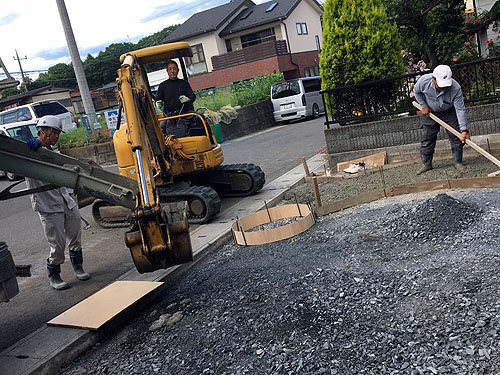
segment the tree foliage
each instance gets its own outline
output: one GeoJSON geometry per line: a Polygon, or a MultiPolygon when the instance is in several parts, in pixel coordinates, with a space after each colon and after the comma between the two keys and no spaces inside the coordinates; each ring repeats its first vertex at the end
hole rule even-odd
{"type": "MultiPolygon", "coordinates": [[[[121,54],[134,50],[160,44],[162,40],[172,32],[178,25],[175,25],[167,27],[160,31],[141,39],[136,43],[114,43],[109,45],[95,57],[89,54],[83,62],[83,68],[90,88],[95,89],[109,83],[114,81],[117,75],[116,72],[120,66],[119,58],[121,54]]],[[[47,73],[41,73],[35,81],[27,85],[29,89],[52,85],[77,90],[78,88],[76,78],[72,64],[59,63],[49,68],[47,73]]],[[[164,66],[161,64],[150,64],[148,71],[151,69],[159,69],[164,66]]]]}
{"type": "Polygon", "coordinates": [[[381,0],[327,0],[324,5],[323,24],[323,48],[320,55],[320,67],[323,88],[327,88],[380,79],[404,73],[403,61],[401,56],[400,37],[396,26],[389,23],[381,0]]]}
{"type": "Polygon", "coordinates": [[[415,58],[430,62],[431,67],[444,63],[451,63],[454,57],[463,46],[467,39],[465,32],[465,2],[461,0],[448,0],[442,1],[436,6],[430,7],[431,2],[427,0],[383,0],[386,7],[389,18],[396,22],[404,42],[403,48],[412,52],[415,58]]]}

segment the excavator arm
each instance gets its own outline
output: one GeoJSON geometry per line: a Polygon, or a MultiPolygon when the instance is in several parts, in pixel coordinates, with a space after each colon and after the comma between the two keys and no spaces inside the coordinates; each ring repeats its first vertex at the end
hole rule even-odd
{"type": "MultiPolygon", "coordinates": [[[[35,151],[29,149],[26,143],[0,134],[0,168],[9,172],[47,182],[45,190],[61,186],[71,188],[78,194],[89,195],[132,210],[132,225],[125,237],[125,241],[130,250],[137,269],[142,273],[172,266],[193,260],[187,221],[185,213],[185,203],[160,205],[151,176],[150,156],[147,144],[136,147],[138,177],[137,181],[105,170],[93,162],[86,162],[42,148],[35,151]]],[[[0,193],[0,201],[31,193],[30,191],[12,193],[10,187],[0,193]]]]}
{"type": "Polygon", "coordinates": [[[121,101],[125,112],[127,145],[133,153],[135,172],[138,188],[136,207],[132,214],[135,224],[126,234],[126,244],[130,250],[136,266],[139,272],[149,272],[193,260],[184,203],[184,210],[179,218],[179,209],[171,209],[179,204],[160,204],[160,196],[155,185],[155,176],[160,174],[165,181],[170,179],[167,162],[164,157],[166,147],[164,143],[159,141],[163,138],[159,129],[157,117],[151,104],[152,100],[144,71],[133,55],[126,55],[118,72],[118,89],[121,101]]]}

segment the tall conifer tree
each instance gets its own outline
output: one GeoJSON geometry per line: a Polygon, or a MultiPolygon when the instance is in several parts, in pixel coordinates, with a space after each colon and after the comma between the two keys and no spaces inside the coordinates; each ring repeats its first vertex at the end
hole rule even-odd
{"type": "Polygon", "coordinates": [[[326,0],[324,5],[322,50],[320,56],[320,69],[323,88],[327,89],[362,82],[380,79],[403,74],[404,70],[403,61],[401,55],[401,41],[396,25],[390,24],[381,0],[326,0]]]}

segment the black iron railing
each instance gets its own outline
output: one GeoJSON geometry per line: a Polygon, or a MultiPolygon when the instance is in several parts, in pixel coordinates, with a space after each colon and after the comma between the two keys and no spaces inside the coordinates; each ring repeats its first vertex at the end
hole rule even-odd
{"type": "MultiPolygon", "coordinates": [[[[427,71],[399,76],[377,81],[367,82],[325,90],[321,91],[326,110],[325,115],[326,119],[325,126],[336,123],[345,124],[376,120],[388,116],[410,112],[415,110],[411,103],[414,99],[412,89],[419,77],[432,71],[427,71]]],[[[453,77],[461,86],[467,104],[473,102],[482,104],[500,100],[500,57],[496,57],[452,66],[453,77]]]]}

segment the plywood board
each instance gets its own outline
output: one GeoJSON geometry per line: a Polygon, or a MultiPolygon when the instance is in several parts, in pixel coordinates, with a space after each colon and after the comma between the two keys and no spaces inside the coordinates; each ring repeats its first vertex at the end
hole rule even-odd
{"type": "Polygon", "coordinates": [[[316,215],[322,216],[364,203],[368,203],[385,197],[402,195],[407,194],[446,189],[486,188],[500,188],[500,176],[494,177],[485,177],[461,179],[428,181],[419,182],[414,184],[402,185],[377,191],[363,193],[353,197],[329,203],[316,209],[316,215]]]}
{"type": "Polygon", "coordinates": [[[386,188],[387,196],[395,196],[413,193],[418,193],[428,191],[438,190],[445,189],[450,189],[450,182],[447,180],[438,180],[436,181],[426,181],[413,184],[402,185],[389,188],[386,188]]]}
{"type": "Polygon", "coordinates": [[[457,188],[455,189],[464,188],[492,188],[500,186],[500,177],[483,177],[479,178],[474,178],[460,179],[450,180],[450,184],[451,188],[457,188]]]}
{"type": "Polygon", "coordinates": [[[116,281],[49,321],[47,324],[50,325],[89,329],[90,330],[96,330],[112,319],[112,318],[137,302],[145,296],[160,286],[163,282],[133,281],[116,281]]]}
{"type": "Polygon", "coordinates": [[[372,202],[386,197],[384,190],[375,191],[363,193],[356,196],[336,201],[322,206],[316,209],[316,213],[320,216],[322,216],[348,208],[361,204],[372,202]]]}
{"type": "Polygon", "coordinates": [[[352,164],[363,162],[367,165],[378,167],[385,165],[387,160],[386,151],[370,155],[356,159],[344,162],[337,163],[337,169],[340,174],[345,168],[348,168],[352,164]]]}

